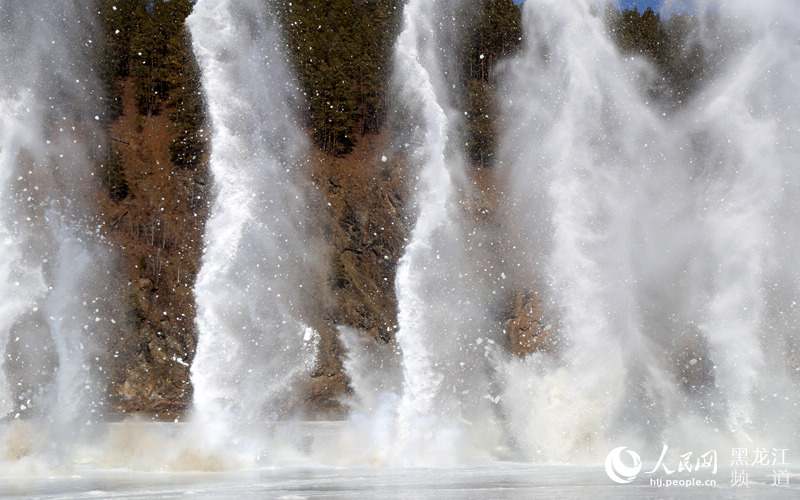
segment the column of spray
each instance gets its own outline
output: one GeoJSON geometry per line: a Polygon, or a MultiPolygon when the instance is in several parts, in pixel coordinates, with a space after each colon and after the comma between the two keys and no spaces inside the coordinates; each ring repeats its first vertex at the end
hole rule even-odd
{"type": "Polygon", "coordinates": [[[248,438],[243,433],[246,426],[287,415],[303,399],[295,383],[310,372],[316,355],[316,334],[302,324],[301,290],[303,285],[302,270],[315,262],[314,250],[308,245],[303,226],[307,208],[294,182],[296,167],[306,149],[305,139],[294,119],[296,108],[294,80],[288,71],[286,50],[271,4],[260,0],[230,1],[199,0],[187,21],[202,74],[202,81],[213,129],[210,160],[215,198],[206,230],[204,253],[195,291],[197,297],[199,340],[192,371],[195,420],[220,427],[211,433],[217,440],[248,438]]]}
{"type": "Polygon", "coordinates": [[[680,275],[690,241],[675,242],[664,236],[684,230],[690,206],[682,206],[681,194],[686,188],[689,176],[669,166],[668,151],[674,146],[654,110],[648,108],[634,77],[649,77],[649,70],[644,61],[621,58],[606,35],[603,20],[586,1],[556,2],[547,0],[524,6],[526,49],[510,73],[508,114],[513,128],[504,139],[504,154],[515,156],[510,162],[512,205],[529,238],[521,244],[532,257],[523,265],[545,267],[529,271],[546,276],[545,290],[553,314],[559,317],[556,355],[539,353],[520,363],[512,362],[508,380],[507,410],[522,450],[536,457],[569,461],[603,454],[608,438],[629,431],[647,435],[646,421],[654,427],[676,406],[673,383],[661,375],[670,360],[662,359],[646,334],[645,316],[663,306],[649,303],[650,283],[642,284],[648,272],[656,279],[680,275]]]}
{"type": "Polygon", "coordinates": [[[797,232],[785,228],[799,207],[790,200],[797,178],[790,166],[798,161],[791,130],[797,128],[797,96],[791,91],[792,71],[798,64],[796,17],[778,15],[778,9],[725,4],[733,25],[711,24],[708,37],[691,40],[713,49],[724,29],[751,33],[746,49],[735,55],[718,52],[721,73],[687,105],[667,113],[647,99],[647,86],[659,78],[643,59],[620,56],[603,34],[602,18],[593,15],[588,2],[543,2],[525,7],[528,47],[509,86],[512,105],[508,110],[516,129],[503,142],[516,157],[512,173],[517,214],[544,238],[528,245],[545,258],[552,302],[561,319],[559,360],[540,354],[512,366],[508,373],[508,411],[524,448],[533,455],[570,461],[583,456],[602,457],[612,443],[687,446],[714,435],[713,429],[759,434],[770,421],[790,429],[787,409],[797,398],[796,359],[784,349],[793,343],[799,319],[791,304],[798,295],[796,263],[786,252],[797,243],[797,232]],[[784,389],[781,400],[765,398],[767,380],[784,389]],[[778,368],[768,369],[763,361],[768,354],[778,368]],[[541,188],[524,179],[536,179],[541,188]]]}
{"type": "Polygon", "coordinates": [[[725,10],[729,25],[718,26],[713,16],[706,16],[710,33],[698,41],[713,49],[720,30],[736,32],[743,48],[726,55],[728,63],[716,81],[701,95],[692,121],[694,138],[701,134],[703,146],[690,149],[702,168],[698,176],[705,188],[697,204],[703,209],[699,221],[705,237],[710,264],[696,284],[709,300],[698,325],[707,338],[714,366],[714,381],[721,417],[714,422],[740,441],[756,440],[782,448],[796,443],[791,430],[798,426],[797,407],[800,402],[800,360],[794,352],[800,320],[796,305],[800,292],[800,269],[795,255],[800,233],[794,225],[800,210],[798,203],[800,180],[796,166],[800,160],[800,98],[796,90],[800,73],[800,6],[776,1],[758,3],[735,1],[701,7],[725,10]]]}
{"type": "MultiPolygon", "coordinates": [[[[108,255],[97,244],[85,200],[91,198],[92,168],[102,147],[98,125],[103,106],[92,74],[89,57],[98,41],[92,37],[95,11],[88,5],[67,1],[53,3],[6,1],[0,2],[0,187],[0,294],[3,298],[0,321],[0,417],[43,416],[60,427],[84,423],[103,403],[97,383],[94,349],[102,344],[101,334],[111,327],[103,297],[109,294],[101,291],[108,255]]],[[[74,434],[74,429],[56,429],[55,442],[74,434]]]]}
{"type": "MultiPolygon", "coordinates": [[[[474,418],[490,418],[485,404],[489,397],[489,362],[486,347],[494,344],[487,327],[486,306],[476,287],[475,265],[468,260],[469,241],[464,232],[456,196],[468,196],[460,151],[452,139],[459,116],[450,107],[455,78],[448,64],[457,50],[442,43],[458,31],[456,12],[467,5],[456,2],[432,2],[412,0],[405,6],[403,30],[396,45],[396,64],[394,76],[403,104],[419,126],[410,147],[411,159],[419,168],[413,195],[417,216],[409,242],[399,264],[395,286],[399,304],[397,341],[402,353],[403,391],[397,410],[398,460],[409,462],[451,462],[459,460],[468,441],[463,432],[474,418]]],[[[492,434],[488,427],[482,427],[486,434],[492,434]]]]}

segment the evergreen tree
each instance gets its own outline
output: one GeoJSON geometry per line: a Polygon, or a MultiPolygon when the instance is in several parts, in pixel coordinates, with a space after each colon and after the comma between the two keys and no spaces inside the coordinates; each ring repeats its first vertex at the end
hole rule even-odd
{"type": "Polygon", "coordinates": [[[494,66],[498,59],[512,55],[519,47],[522,39],[521,8],[511,0],[480,0],[480,11],[474,24],[471,28],[469,36],[470,42],[465,55],[468,68],[466,74],[468,78],[474,78],[494,83],[494,66]]]}
{"type": "Polygon", "coordinates": [[[709,46],[702,43],[698,34],[701,28],[700,19],[690,14],[673,15],[665,21],[650,8],[641,13],[636,8],[619,11],[608,4],[603,13],[610,36],[624,54],[641,55],[650,61],[657,72],[656,77],[651,80],[645,90],[653,101],[665,107],[677,107],[683,105],[708,77],[716,73],[724,63],[726,53],[735,53],[740,43],[736,29],[726,26],[704,26],[703,30],[716,32],[717,48],[709,51],[709,46]]]}
{"type": "Polygon", "coordinates": [[[160,111],[161,107],[170,99],[170,94],[175,88],[175,83],[171,76],[180,73],[187,58],[186,53],[188,49],[184,36],[184,22],[192,8],[192,2],[188,0],[149,0],[144,7],[136,10],[137,24],[131,40],[132,49],[131,66],[131,73],[137,84],[136,100],[140,113],[149,116],[160,111]]]}
{"type": "Polygon", "coordinates": [[[305,119],[321,149],[331,154],[347,154],[356,142],[355,131],[360,130],[361,134],[379,131],[387,115],[388,99],[386,91],[391,65],[391,54],[399,26],[398,0],[298,0],[284,7],[280,14],[286,40],[307,105],[305,119]]]}
{"type": "Polygon", "coordinates": [[[490,166],[496,145],[495,134],[495,127],[493,107],[493,94],[488,83],[479,79],[473,79],[468,82],[466,89],[467,100],[466,107],[467,134],[466,143],[467,154],[470,159],[482,167],[490,166]]]}
{"type": "Polygon", "coordinates": [[[174,101],[175,111],[170,115],[174,122],[177,133],[170,146],[170,155],[172,163],[182,168],[196,169],[204,157],[206,149],[206,138],[204,127],[206,119],[204,103],[202,99],[202,91],[200,87],[200,76],[196,61],[192,55],[188,53],[182,69],[175,80],[177,95],[174,101]]]}
{"type": "Polygon", "coordinates": [[[500,59],[515,54],[521,45],[522,35],[521,8],[511,0],[480,0],[479,13],[469,31],[469,44],[463,49],[461,73],[464,77],[463,88],[463,104],[465,116],[465,140],[467,157],[474,163],[482,167],[491,167],[496,145],[495,132],[496,128],[494,108],[495,78],[494,69],[500,59]]]}
{"type": "Polygon", "coordinates": [[[193,8],[191,0],[104,0],[100,11],[104,37],[101,69],[112,117],[117,117],[122,112],[121,93],[121,82],[127,78],[133,78],[138,113],[149,117],[166,107],[171,109],[170,117],[175,125],[176,136],[170,146],[171,163],[183,168],[196,168],[206,152],[204,131],[205,113],[200,86],[200,76],[185,28],[185,20],[193,8]]]}
{"type": "Polygon", "coordinates": [[[101,6],[100,15],[103,36],[101,46],[102,47],[100,69],[111,118],[115,118],[122,113],[122,94],[120,81],[130,75],[131,48],[131,41],[134,35],[139,30],[141,16],[145,6],[144,0],[104,0],[101,6]]]}
{"type": "Polygon", "coordinates": [[[106,161],[106,181],[109,191],[109,196],[113,201],[118,202],[127,197],[129,193],[129,187],[125,173],[124,158],[118,147],[113,143],[109,148],[108,155],[106,161]]]}

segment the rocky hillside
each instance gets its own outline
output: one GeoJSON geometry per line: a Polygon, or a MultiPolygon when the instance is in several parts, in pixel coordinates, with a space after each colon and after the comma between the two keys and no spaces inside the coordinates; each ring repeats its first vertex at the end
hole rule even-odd
{"type": "MultiPolygon", "coordinates": [[[[179,169],[170,163],[170,145],[177,132],[168,112],[147,117],[137,112],[133,81],[122,81],[122,112],[109,128],[111,159],[102,165],[109,189],[98,196],[106,238],[120,250],[126,281],[119,303],[126,320],[112,336],[108,349],[112,358],[109,390],[113,410],[122,413],[144,413],[170,420],[183,414],[191,397],[189,371],[197,338],[194,322],[195,305],[192,290],[200,263],[203,230],[208,211],[210,181],[204,161],[196,170],[179,169]],[[126,195],[115,200],[114,180],[107,179],[114,155],[118,155],[126,195]]],[[[337,325],[349,325],[364,331],[376,342],[391,342],[396,324],[396,302],[394,296],[394,275],[406,232],[402,222],[406,183],[400,158],[389,161],[383,154],[390,149],[388,130],[378,134],[367,135],[344,157],[331,156],[315,149],[305,161],[308,197],[321,207],[313,224],[316,239],[324,243],[329,258],[328,275],[313,278],[319,288],[309,295],[310,315],[322,338],[319,362],[309,381],[308,411],[341,413],[337,397],[347,391],[347,381],[342,373],[342,349],[337,338],[337,325]]]]}
{"type": "MultiPolygon", "coordinates": [[[[167,112],[148,118],[137,113],[132,82],[124,82],[123,112],[109,129],[113,149],[122,156],[128,195],[115,202],[110,191],[100,199],[107,237],[121,252],[127,281],[121,303],[126,321],[109,346],[114,359],[109,384],[112,408],[120,413],[145,413],[157,418],[173,419],[184,414],[191,397],[189,369],[197,339],[192,288],[200,262],[203,228],[209,204],[209,178],[205,166],[196,170],[176,169],[169,161],[169,145],[176,132],[167,112]]],[[[334,157],[314,148],[305,162],[308,197],[321,207],[313,224],[316,239],[324,244],[329,263],[326,276],[315,277],[318,289],[309,295],[309,306],[314,328],[322,334],[318,367],[310,376],[305,410],[312,416],[336,417],[345,411],[339,400],[349,391],[342,365],[343,350],[338,338],[337,326],[344,325],[363,331],[370,343],[393,344],[396,328],[397,305],[394,290],[395,272],[412,219],[406,209],[410,181],[403,155],[392,154],[390,128],[359,138],[349,155],[334,157]]],[[[544,328],[541,305],[531,292],[514,292],[509,297],[509,308],[498,315],[498,326],[508,332],[509,349],[523,354],[538,350],[544,328]]],[[[481,224],[493,225],[491,170],[476,169],[472,172],[483,187],[465,208],[480,215],[481,224]]]]}
{"type": "MultiPolygon", "coordinates": [[[[197,72],[183,30],[183,21],[193,6],[189,1],[104,0],[102,9],[105,35],[101,67],[109,98],[108,155],[98,167],[107,188],[97,194],[105,236],[120,251],[123,280],[118,304],[125,317],[108,336],[110,409],[120,414],[145,413],[159,419],[181,418],[191,400],[190,368],[197,340],[193,288],[200,261],[211,190],[203,109],[197,72]]],[[[409,164],[393,143],[401,139],[404,125],[390,91],[391,48],[399,26],[401,2],[387,0],[359,3],[310,0],[298,0],[277,14],[282,20],[308,104],[304,117],[312,150],[302,159],[305,193],[313,206],[313,243],[323,247],[328,259],[326,275],[309,277],[307,306],[312,325],[321,335],[319,362],[308,380],[303,410],[311,417],[339,417],[347,410],[341,402],[349,390],[337,328],[344,324],[364,333],[366,342],[392,345],[397,327],[397,303],[394,291],[395,272],[414,219],[408,197],[414,181],[409,164]],[[324,102],[343,104],[330,113],[324,102]]],[[[522,38],[519,7],[510,0],[475,0],[461,12],[468,33],[458,51],[460,89],[454,105],[461,106],[466,120],[462,131],[472,190],[461,202],[467,221],[490,241],[493,234],[511,234],[503,217],[503,181],[493,167],[496,130],[501,126],[494,103],[497,61],[514,53],[522,38]]],[[[645,89],[663,102],[680,102],[693,87],[707,56],[689,42],[695,21],[686,15],[666,23],[652,13],[606,11],[609,31],[624,51],[652,57],[670,85],[645,89]]],[[[554,349],[558,320],[547,315],[540,294],[528,278],[512,276],[492,316],[506,338],[508,352],[521,356],[543,349],[554,349]]],[[[481,257],[497,268],[513,258],[513,250],[498,242],[481,257]]]]}
{"type": "Polygon", "coordinates": [[[112,408],[121,412],[149,412],[168,419],[181,412],[190,398],[189,369],[196,343],[193,288],[202,249],[202,235],[208,207],[208,178],[204,163],[196,170],[177,169],[171,164],[169,146],[176,134],[174,123],[165,112],[149,118],[136,112],[134,83],[128,80],[122,82],[122,113],[109,127],[110,159],[101,167],[107,177],[114,162],[125,167],[116,174],[124,180],[125,196],[115,200],[114,180],[108,180],[109,191],[99,199],[106,236],[119,250],[122,256],[124,276],[128,279],[119,302],[125,316],[124,325],[111,340],[109,347],[114,359],[109,379],[112,408]]]}

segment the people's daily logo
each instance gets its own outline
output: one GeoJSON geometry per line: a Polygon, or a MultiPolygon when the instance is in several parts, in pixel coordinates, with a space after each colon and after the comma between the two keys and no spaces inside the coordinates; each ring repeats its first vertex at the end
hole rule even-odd
{"type": "Polygon", "coordinates": [[[614,481],[621,484],[627,484],[634,480],[642,468],[641,458],[635,451],[629,450],[624,446],[613,449],[606,458],[605,463],[605,470],[609,477],[614,481]],[[626,452],[627,456],[623,460],[623,452],[626,452]]]}

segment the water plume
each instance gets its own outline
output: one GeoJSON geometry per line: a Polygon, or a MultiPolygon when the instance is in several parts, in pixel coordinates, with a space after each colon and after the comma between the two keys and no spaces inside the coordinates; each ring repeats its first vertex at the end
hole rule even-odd
{"type": "Polygon", "coordinates": [[[219,472],[292,462],[344,465],[443,466],[499,457],[570,464],[601,461],[615,445],[658,450],[663,442],[682,451],[740,446],[797,448],[800,299],[800,232],[794,227],[800,211],[800,93],[800,7],[782,2],[667,2],[665,9],[695,11],[700,24],[681,49],[711,53],[708,71],[691,92],[663,92],[663,76],[642,55],[619,52],[594,1],[527,0],[524,7],[525,46],[499,73],[496,94],[505,116],[495,175],[506,181],[497,230],[510,245],[500,257],[481,246],[495,236],[477,231],[469,212],[472,172],[461,154],[457,41],[465,37],[461,21],[479,2],[409,0],[395,52],[394,84],[402,139],[395,146],[410,180],[407,213],[412,226],[395,284],[399,310],[396,344],[370,344],[364,332],[339,327],[352,393],[344,398],[352,413],[346,422],[297,422],[318,356],[318,337],[305,299],[322,262],[307,229],[313,210],[303,188],[306,135],[295,119],[301,107],[277,19],[278,2],[255,0],[198,0],[188,21],[213,131],[210,162],[214,196],[196,288],[198,345],[191,371],[194,395],[191,423],[185,425],[130,421],[83,433],[104,414],[102,348],[110,317],[105,269],[111,268],[90,209],[93,165],[102,158],[101,102],[85,50],[92,42],[94,10],[78,1],[0,3],[0,270],[0,415],[3,470],[68,472],[75,461],[142,470],[219,472]],[[548,348],[517,359],[508,352],[497,310],[509,291],[499,284],[517,268],[512,285],[539,295],[553,324],[548,348]]]}
{"type": "Polygon", "coordinates": [[[395,52],[396,64],[394,76],[401,100],[418,128],[410,144],[406,145],[410,159],[417,169],[413,198],[416,221],[404,254],[399,263],[395,285],[399,306],[397,342],[402,354],[403,385],[396,418],[398,461],[414,463],[456,463],[472,452],[474,430],[480,425],[482,433],[492,433],[493,405],[496,401],[491,382],[491,361],[498,334],[490,325],[488,313],[491,296],[483,295],[484,287],[464,221],[465,213],[459,201],[471,195],[458,142],[459,115],[452,105],[457,81],[452,68],[459,52],[455,43],[464,27],[454,23],[472,3],[411,1],[405,6],[403,30],[398,39],[395,52]]]}
{"type": "Polygon", "coordinates": [[[96,44],[93,9],[82,2],[63,1],[50,4],[5,1],[0,4],[0,201],[0,294],[4,299],[0,311],[0,418],[36,420],[40,434],[50,432],[59,454],[65,454],[84,426],[102,418],[104,403],[104,363],[98,355],[114,322],[112,306],[108,301],[112,260],[109,247],[103,246],[92,208],[86,204],[99,184],[94,171],[103,158],[104,142],[100,127],[104,106],[90,58],[85,57],[96,44]]]}
{"type": "Polygon", "coordinates": [[[286,51],[272,5],[259,1],[218,1],[200,0],[187,20],[202,73],[202,81],[213,131],[210,163],[214,186],[214,203],[206,229],[204,255],[195,290],[197,296],[199,340],[192,371],[194,417],[210,426],[208,436],[217,443],[249,441],[262,422],[287,417],[298,410],[302,390],[298,384],[309,376],[316,360],[317,333],[304,324],[304,309],[302,303],[303,271],[316,264],[317,256],[308,245],[304,226],[308,208],[295,183],[298,165],[306,150],[305,137],[293,119],[297,111],[294,81],[287,67],[286,51]]]}
{"type": "Polygon", "coordinates": [[[560,318],[558,355],[539,354],[506,364],[508,414],[519,433],[518,441],[529,456],[568,461],[601,458],[613,442],[671,443],[690,447],[698,429],[733,441],[784,444],[793,439],[786,431],[794,425],[798,392],[794,346],[798,319],[794,310],[796,264],[787,254],[798,236],[787,227],[796,215],[797,113],[798,28],[792,6],[724,3],[732,21],[720,22],[717,7],[703,4],[706,36],[696,38],[708,52],[717,52],[717,74],[676,110],[650,101],[647,86],[656,76],[646,60],[621,54],[605,34],[604,22],[586,1],[556,2],[545,0],[524,5],[526,44],[523,54],[507,69],[506,110],[513,125],[504,138],[503,153],[511,181],[513,217],[525,223],[527,253],[545,264],[543,286],[551,308],[560,318]],[[720,51],[719,39],[744,39],[739,50],[720,51]]]}

